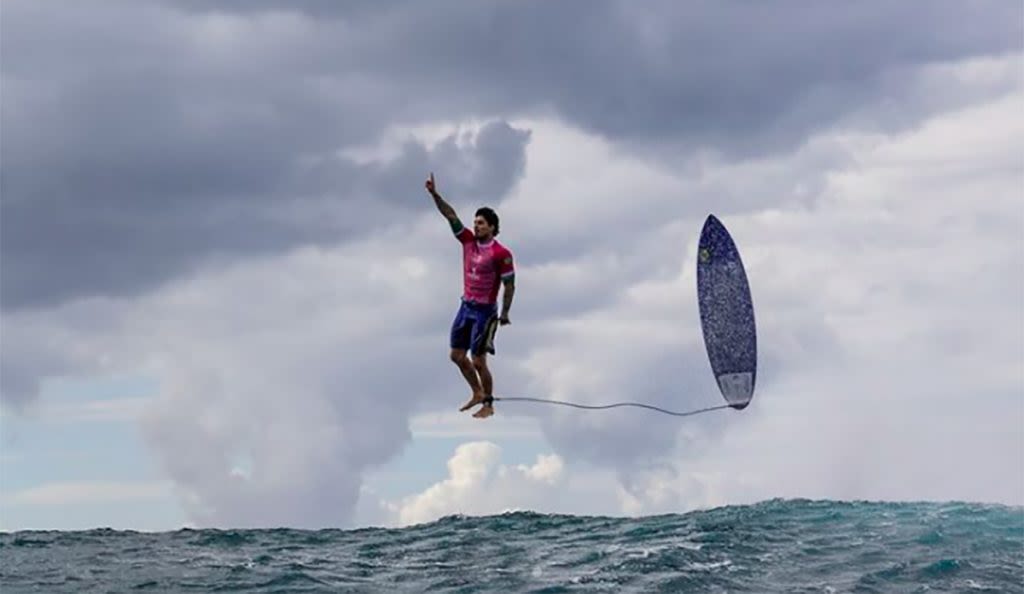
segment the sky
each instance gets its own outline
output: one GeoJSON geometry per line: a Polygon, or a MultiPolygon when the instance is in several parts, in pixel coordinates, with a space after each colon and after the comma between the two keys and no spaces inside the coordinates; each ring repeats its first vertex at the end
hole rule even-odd
{"type": "Polygon", "coordinates": [[[68,5],[57,11],[30,0],[4,0],[0,19],[0,530],[408,526],[454,514],[481,515],[513,510],[634,517],[783,498],[1024,502],[1024,8],[1013,2],[907,4],[873,1],[852,4],[707,2],[246,2],[140,0],[68,5]],[[705,218],[715,213],[737,242],[751,287],[758,333],[758,385],[750,407],[681,418],[635,408],[590,411],[528,402],[497,402],[495,416],[481,421],[457,410],[470,391],[449,357],[448,334],[462,291],[461,250],[422,184],[433,171],[439,190],[467,224],[478,206],[493,206],[501,218],[500,241],[514,253],[517,278],[509,325],[500,327],[491,361],[497,396],[557,399],[592,405],[632,400],[680,411],[722,404],[704,349],[696,301],[696,243],[705,218]]]}

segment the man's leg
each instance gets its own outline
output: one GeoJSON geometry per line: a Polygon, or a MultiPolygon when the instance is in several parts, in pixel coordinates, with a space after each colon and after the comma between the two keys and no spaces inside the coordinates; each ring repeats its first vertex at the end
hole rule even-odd
{"type": "Polygon", "coordinates": [[[477,354],[473,354],[472,360],[472,364],[480,380],[481,387],[485,395],[493,395],[493,378],[488,366],[487,357],[487,353],[481,353],[477,354]]]}
{"type": "MultiPolygon", "coordinates": [[[[484,394],[488,397],[493,397],[493,379],[490,371],[487,365],[487,356],[485,352],[473,354],[472,364],[476,373],[479,375],[481,384],[484,394]]],[[[492,401],[487,401],[473,416],[479,418],[485,418],[493,415],[493,405],[492,401]]]]}
{"type": "Polygon", "coordinates": [[[450,337],[450,358],[456,365],[469,385],[472,391],[470,399],[459,410],[464,411],[484,400],[484,393],[475,369],[467,354],[472,344],[472,335],[473,323],[465,304],[462,304],[453,320],[450,337]]]}
{"type": "Polygon", "coordinates": [[[465,403],[459,410],[464,411],[481,402],[484,400],[485,392],[481,386],[481,382],[473,363],[467,355],[466,349],[453,348],[451,351],[451,359],[458,367],[472,390],[472,394],[470,400],[465,403]]]}

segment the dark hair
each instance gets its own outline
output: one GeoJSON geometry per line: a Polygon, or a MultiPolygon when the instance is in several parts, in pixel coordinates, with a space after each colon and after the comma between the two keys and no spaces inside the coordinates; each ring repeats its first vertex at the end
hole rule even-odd
{"type": "Polygon", "coordinates": [[[481,207],[476,211],[475,216],[482,216],[493,228],[493,235],[496,236],[499,234],[499,217],[493,209],[489,207],[481,207]]]}

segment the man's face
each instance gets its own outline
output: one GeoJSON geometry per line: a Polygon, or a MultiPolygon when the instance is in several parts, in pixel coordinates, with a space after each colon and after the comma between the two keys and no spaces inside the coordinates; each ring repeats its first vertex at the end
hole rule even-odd
{"type": "Polygon", "coordinates": [[[485,239],[491,236],[493,228],[483,216],[477,215],[474,220],[474,230],[475,236],[479,239],[485,239]]]}

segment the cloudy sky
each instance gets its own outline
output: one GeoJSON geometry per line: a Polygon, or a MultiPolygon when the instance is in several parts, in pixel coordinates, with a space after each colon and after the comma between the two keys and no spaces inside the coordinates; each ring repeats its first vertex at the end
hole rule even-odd
{"type": "Polygon", "coordinates": [[[770,2],[282,2],[144,1],[61,4],[7,0],[0,4],[0,207],[0,528],[343,527],[414,524],[453,514],[490,514],[510,510],[640,516],[782,497],[905,500],[965,500],[1024,504],[1024,9],[1015,2],[852,3],[770,2]],[[709,212],[721,218],[739,245],[752,287],[758,326],[759,376],[754,402],[747,408],[679,419],[636,408],[588,411],[535,403],[499,402],[496,416],[481,422],[457,411],[469,391],[448,355],[447,334],[461,294],[460,248],[422,187],[428,172],[466,222],[480,204],[496,208],[519,271],[510,325],[498,330],[495,393],[597,404],[631,400],[682,410],[722,404],[701,341],[695,282],[696,241],[709,212]]]}

